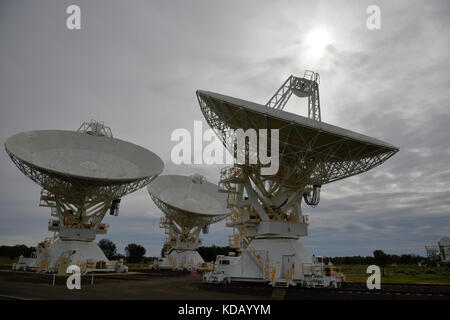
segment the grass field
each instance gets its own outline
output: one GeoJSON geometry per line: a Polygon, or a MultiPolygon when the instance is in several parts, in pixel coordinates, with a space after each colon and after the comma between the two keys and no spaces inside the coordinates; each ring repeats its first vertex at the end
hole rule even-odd
{"type": "MultiPolygon", "coordinates": [[[[413,265],[399,265],[394,267],[392,266],[385,267],[385,274],[381,279],[381,283],[435,283],[450,284],[450,266],[432,267],[421,267],[413,265]]],[[[366,273],[367,265],[341,265],[344,274],[347,282],[365,282],[370,275],[366,273]]]]}
{"type": "Polygon", "coordinates": [[[18,258],[11,259],[8,257],[1,257],[0,255],[0,265],[11,265],[19,260],[18,259],[18,258]]]}

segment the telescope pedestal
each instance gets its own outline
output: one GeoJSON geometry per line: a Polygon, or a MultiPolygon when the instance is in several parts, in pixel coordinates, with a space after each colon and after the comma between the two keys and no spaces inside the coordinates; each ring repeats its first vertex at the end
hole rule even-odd
{"type": "Polygon", "coordinates": [[[187,234],[190,234],[190,240],[186,240],[186,232],[182,233],[173,222],[172,220],[164,216],[161,220],[161,227],[165,228],[168,235],[163,251],[162,257],[158,259],[158,263],[150,268],[179,270],[195,270],[200,268],[204,261],[197,251],[198,248],[201,243],[199,236],[200,228],[195,228],[194,232],[189,232],[193,230],[188,230],[187,234]]]}
{"type": "Polygon", "coordinates": [[[200,265],[204,263],[204,261],[200,255],[196,250],[179,250],[173,249],[167,256],[160,259],[158,263],[158,268],[164,269],[181,270],[196,270],[200,265]]]}
{"type": "Polygon", "coordinates": [[[243,281],[268,281],[272,283],[277,280],[286,280],[295,286],[295,281],[303,280],[302,271],[302,266],[312,263],[312,258],[299,240],[295,239],[258,238],[251,241],[247,248],[242,249],[240,256],[236,258],[234,263],[228,273],[232,279],[243,281]]]}
{"type": "Polygon", "coordinates": [[[82,271],[86,271],[86,269],[95,269],[98,261],[105,261],[105,268],[110,262],[98,245],[98,244],[93,241],[83,241],[58,239],[51,243],[48,241],[39,246],[37,252],[38,271],[43,272],[56,272],[57,268],[58,260],[65,255],[70,256],[70,264],[75,264],[79,266],[82,271]],[[89,268],[89,263],[92,263],[92,267],[89,268]]]}
{"type": "Polygon", "coordinates": [[[337,273],[326,276],[325,268],[322,262],[318,263],[309,254],[298,239],[302,236],[306,236],[308,227],[308,217],[302,214],[301,207],[302,191],[307,188],[299,186],[298,190],[285,188],[276,181],[268,179],[264,180],[259,175],[253,175],[244,169],[239,167],[223,168],[221,175],[221,180],[219,184],[221,192],[228,193],[227,206],[232,209],[232,215],[228,217],[226,225],[234,230],[229,243],[230,247],[239,248],[240,256],[217,256],[213,271],[204,275],[204,281],[212,283],[225,283],[233,281],[243,281],[266,282],[274,286],[285,286],[301,284],[308,286],[337,284],[337,273]]]}
{"type": "Polygon", "coordinates": [[[74,205],[65,201],[46,190],[41,190],[41,197],[40,206],[51,208],[51,216],[58,219],[50,219],[48,225],[48,229],[57,235],[56,241],[53,239],[42,242],[37,248],[37,271],[42,272],[57,272],[58,265],[62,263],[61,258],[69,258],[69,265],[79,265],[81,272],[96,271],[125,272],[128,268],[121,263],[123,262],[109,261],[96,242],[94,241],[97,234],[106,234],[109,226],[106,224],[101,223],[106,213],[112,206],[112,200],[101,201],[97,201],[82,205],[74,205]]]}
{"type": "Polygon", "coordinates": [[[241,255],[237,257],[231,256],[218,256],[215,263],[214,270],[211,274],[207,275],[205,280],[208,282],[217,282],[222,283],[234,281],[261,282],[268,282],[273,285],[280,282],[289,285],[296,285],[296,283],[304,279],[303,275],[306,267],[311,267],[313,262],[312,258],[299,240],[295,239],[277,238],[258,238],[252,240],[246,248],[241,248],[241,255]]]}

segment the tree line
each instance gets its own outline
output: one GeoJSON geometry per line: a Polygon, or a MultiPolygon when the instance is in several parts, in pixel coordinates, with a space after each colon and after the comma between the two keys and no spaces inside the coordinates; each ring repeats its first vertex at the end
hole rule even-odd
{"type": "Polygon", "coordinates": [[[129,263],[147,263],[150,258],[145,257],[146,249],[142,246],[138,244],[133,243],[129,244],[125,247],[125,256],[117,253],[117,248],[114,242],[108,239],[101,239],[98,244],[106,256],[110,260],[114,260],[123,259],[129,263]]]}
{"type": "MultiPolygon", "coordinates": [[[[405,265],[415,265],[427,259],[421,256],[412,254],[404,254],[398,255],[385,253],[381,250],[375,250],[372,256],[355,256],[333,257],[323,257],[326,262],[330,261],[335,265],[370,265],[375,264],[381,267],[392,264],[405,265]]],[[[103,239],[98,242],[99,246],[109,260],[114,260],[123,259],[129,263],[146,263],[156,258],[153,257],[145,257],[146,250],[143,246],[134,243],[128,244],[125,248],[125,255],[118,253],[116,244],[110,240],[103,239]]],[[[230,252],[235,252],[238,256],[238,250],[227,246],[214,246],[207,246],[199,247],[198,252],[206,262],[210,262],[215,261],[217,255],[226,255],[230,252]]],[[[0,248],[0,256],[12,259],[18,258],[21,255],[29,257],[34,250],[34,247],[28,247],[24,245],[7,246],[3,245],[0,248]]]]}
{"type": "MultiPolygon", "coordinates": [[[[141,245],[132,243],[127,245],[125,248],[125,255],[119,254],[116,247],[115,243],[110,240],[106,239],[101,239],[98,244],[109,260],[116,260],[123,259],[129,263],[145,263],[154,258],[145,257],[146,249],[141,245]]],[[[30,257],[33,251],[35,251],[35,247],[29,247],[25,245],[18,245],[10,246],[2,245],[0,248],[0,257],[6,257],[12,259],[17,259],[19,256],[30,257]]]]}
{"type": "Polygon", "coordinates": [[[396,264],[403,265],[416,265],[420,262],[426,258],[421,256],[412,254],[404,254],[398,255],[385,253],[381,250],[375,250],[373,256],[355,256],[333,257],[325,257],[326,261],[330,260],[333,264],[338,265],[373,265],[371,264],[382,265],[396,264]]]}
{"type": "Polygon", "coordinates": [[[0,246],[0,256],[2,257],[6,257],[12,259],[17,258],[22,255],[25,257],[29,257],[34,250],[34,247],[27,247],[26,245],[22,245],[8,246],[4,245],[0,246]]]}

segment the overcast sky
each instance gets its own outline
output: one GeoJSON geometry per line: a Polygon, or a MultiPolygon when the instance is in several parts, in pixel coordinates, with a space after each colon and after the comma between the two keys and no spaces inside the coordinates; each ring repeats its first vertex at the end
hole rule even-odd
{"type": "MultiPolygon", "coordinates": [[[[400,148],[400,152],[380,166],[367,173],[323,186],[320,205],[314,209],[304,206],[304,213],[310,216],[309,236],[301,239],[311,254],[332,256],[349,255],[371,255],[376,248],[392,253],[414,253],[424,255],[424,244],[435,244],[440,237],[450,235],[450,88],[449,1],[205,1],[188,0],[180,1],[1,1],[0,6],[0,139],[3,144],[9,136],[23,131],[46,129],[76,130],[83,121],[99,119],[112,128],[114,136],[146,147],[160,156],[165,164],[164,174],[190,174],[199,172],[212,182],[218,182],[220,166],[174,165],[169,157],[175,142],[170,142],[170,135],[177,127],[193,131],[194,121],[204,121],[194,91],[204,89],[265,104],[289,74],[302,75],[305,69],[311,69],[321,74],[320,90],[322,121],[362,133],[392,143],[400,148]],[[81,30],[67,30],[66,6],[77,3],[81,9],[81,30]],[[366,8],[373,3],[381,8],[381,30],[368,30],[366,8]]],[[[38,207],[40,187],[19,172],[4,150],[0,154],[0,244],[18,244],[35,245],[51,233],[47,229],[50,209],[38,207]]],[[[158,227],[161,213],[151,200],[145,188],[123,198],[119,217],[105,217],[111,228],[105,237],[115,242],[122,252],[125,245],[132,242],[145,245],[148,256],[159,255],[165,232],[158,227]]],[[[222,222],[212,226],[209,234],[203,236],[205,245],[226,245],[231,230],[222,222]]],[[[307,114],[306,105],[293,98],[285,110],[303,115],[307,114]]]]}

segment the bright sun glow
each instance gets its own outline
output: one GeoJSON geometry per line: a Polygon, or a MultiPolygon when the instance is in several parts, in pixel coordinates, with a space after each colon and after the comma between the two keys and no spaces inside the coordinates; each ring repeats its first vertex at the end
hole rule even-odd
{"type": "Polygon", "coordinates": [[[327,46],[332,43],[330,34],[325,30],[321,29],[317,29],[309,32],[306,37],[305,42],[308,48],[313,55],[321,55],[324,51],[327,46]]]}

